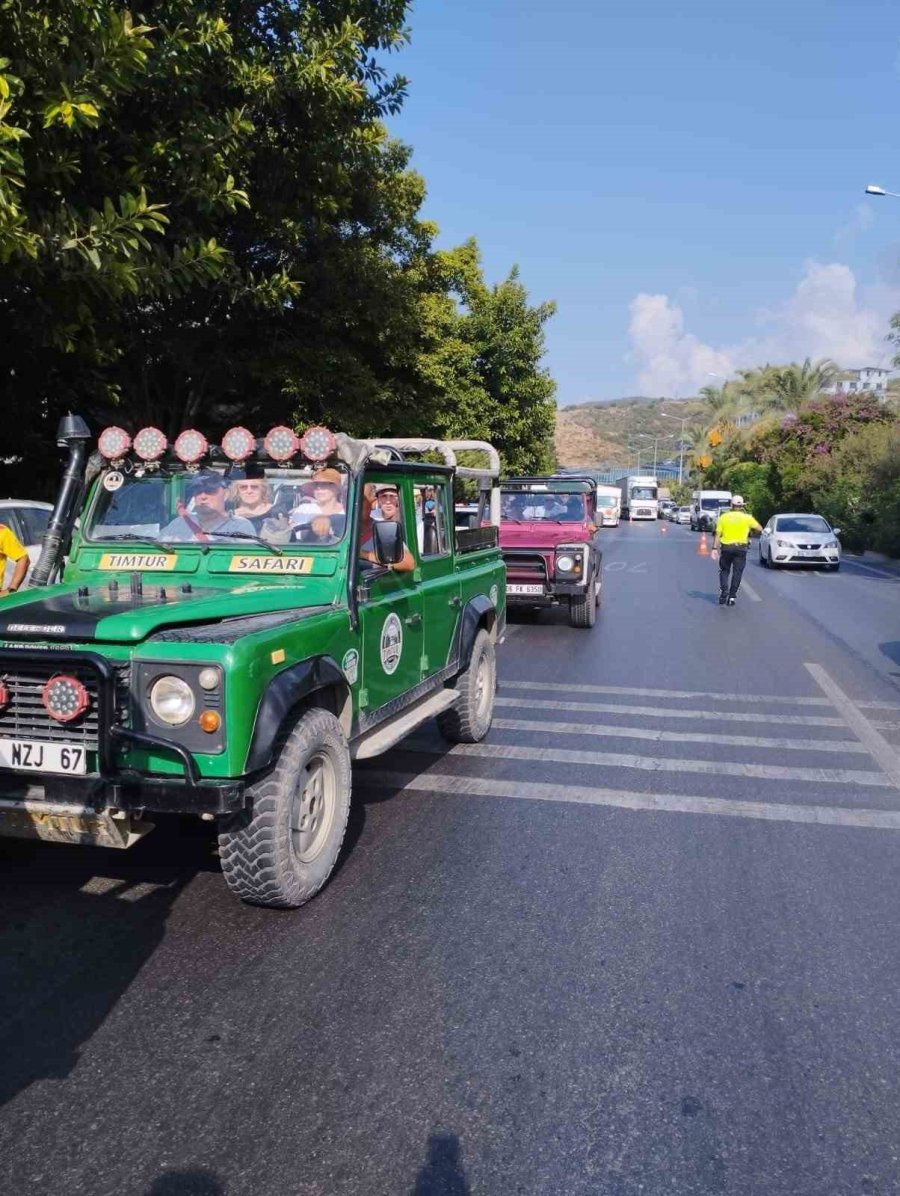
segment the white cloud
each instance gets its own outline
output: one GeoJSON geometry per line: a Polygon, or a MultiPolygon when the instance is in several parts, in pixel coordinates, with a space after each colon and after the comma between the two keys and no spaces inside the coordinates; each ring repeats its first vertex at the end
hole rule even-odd
{"type": "Polygon", "coordinates": [[[633,359],[638,363],[638,388],[642,394],[690,394],[715,380],[709,374],[730,375],[739,367],[829,356],[845,367],[884,363],[891,354],[884,340],[891,315],[900,308],[900,289],[882,286],[862,294],[852,270],[844,264],[809,262],[802,279],[787,300],[754,316],[759,333],[734,345],[715,346],[703,342],[695,334],[685,331],[683,309],[666,295],[639,293],[630,305],[629,333],[633,359]]]}

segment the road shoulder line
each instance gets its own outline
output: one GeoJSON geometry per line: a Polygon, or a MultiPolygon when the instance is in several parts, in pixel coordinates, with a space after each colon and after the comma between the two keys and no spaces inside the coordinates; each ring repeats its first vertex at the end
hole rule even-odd
{"type": "Polygon", "coordinates": [[[900,756],[893,747],[875,728],[831,677],[823,667],[817,663],[805,662],[805,667],[856,735],[866,746],[894,787],[900,790],[900,756]]]}

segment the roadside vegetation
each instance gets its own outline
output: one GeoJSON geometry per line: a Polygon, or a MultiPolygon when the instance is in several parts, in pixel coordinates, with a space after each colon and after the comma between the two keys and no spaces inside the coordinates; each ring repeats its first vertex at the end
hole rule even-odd
{"type": "Polygon", "coordinates": [[[692,456],[692,476],[698,485],[742,493],[751,511],[762,523],[778,510],[816,511],[842,530],[842,543],[851,550],[871,549],[900,557],[900,420],[895,400],[881,401],[870,393],[821,395],[821,376],[818,387],[808,381],[809,371],[795,365],[780,370],[790,384],[748,429],[739,429],[720,410],[706,436],[707,444],[692,456]]]}
{"type": "Polygon", "coordinates": [[[555,385],[540,364],[552,303],[532,303],[514,268],[499,285],[487,284],[475,240],[445,251],[437,248],[438,229],[421,215],[426,183],[410,167],[411,149],[389,136],[384,123],[406,101],[407,81],[385,69],[387,57],[407,39],[408,0],[278,0],[249,6],[240,0],[164,0],[146,9],[146,24],[119,4],[88,1],[8,0],[0,8],[0,247],[4,348],[0,401],[8,419],[0,471],[5,488],[37,495],[50,489],[57,468],[51,446],[60,413],[77,409],[93,422],[155,423],[169,435],[196,422],[213,434],[238,421],[258,431],[282,421],[327,422],[355,434],[461,434],[492,439],[512,471],[542,470],[551,464],[555,385]]]}

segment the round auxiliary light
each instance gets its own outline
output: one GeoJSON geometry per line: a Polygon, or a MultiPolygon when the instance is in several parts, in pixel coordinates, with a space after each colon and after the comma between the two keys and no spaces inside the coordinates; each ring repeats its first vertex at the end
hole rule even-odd
{"type": "Polygon", "coordinates": [[[79,717],[90,706],[90,699],[87,689],[80,680],[70,675],[59,674],[50,678],[43,688],[42,695],[43,704],[50,717],[59,722],[67,723],[79,717]]]}
{"type": "Polygon", "coordinates": [[[9,705],[11,698],[10,690],[4,681],[0,679],[0,713],[9,705]]]}
{"type": "Polygon", "coordinates": [[[179,460],[186,464],[192,464],[197,462],[207,453],[209,446],[206,437],[196,429],[188,429],[180,433],[174,444],[174,451],[179,460]]]}
{"type": "Polygon", "coordinates": [[[222,438],[221,445],[222,450],[229,459],[236,462],[243,461],[253,453],[256,445],[255,437],[248,429],[242,426],[237,426],[228,430],[222,438]]]}
{"type": "Polygon", "coordinates": [[[278,461],[287,461],[296,454],[300,446],[300,442],[293,429],[285,426],[278,426],[271,429],[266,436],[264,442],[264,448],[271,459],[278,461]]]}
{"type": "Polygon", "coordinates": [[[157,428],[151,426],[142,429],[136,434],[133,444],[135,453],[144,461],[153,461],[161,457],[167,447],[167,437],[157,428]]]}
{"type": "Polygon", "coordinates": [[[125,456],[132,444],[130,435],[123,429],[117,426],[110,426],[101,433],[98,442],[98,447],[102,456],[109,460],[118,460],[125,456]]]}
{"type": "Polygon", "coordinates": [[[306,430],[300,442],[300,447],[303,454],[308,460],[315,461],[324,460],[334,452],[336,447],[336,440],[334,434],[327,428],[320,426],[313,426],[306,430]]]}

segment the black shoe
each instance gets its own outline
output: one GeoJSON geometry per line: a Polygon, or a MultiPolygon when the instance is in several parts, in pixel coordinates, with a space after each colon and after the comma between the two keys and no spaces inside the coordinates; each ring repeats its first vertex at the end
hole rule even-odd
{"type": "Polygon", "coordinates": [[[736,601],[735,597],[728,597],[727,601],[727,605],[731,606],[735,606],[736,601]]]}
{"type": "Polygon", "coordinates": [[[720,593],[718,600],[719,605],[725,605],[727,600],[727,595],[723,593],[720,593]]]}

